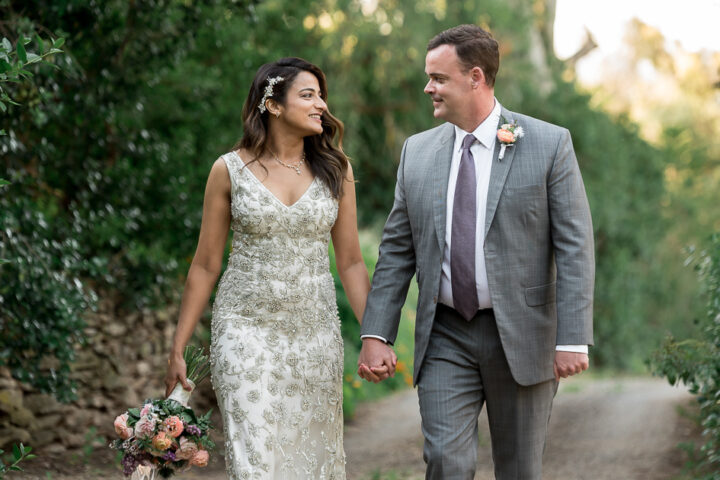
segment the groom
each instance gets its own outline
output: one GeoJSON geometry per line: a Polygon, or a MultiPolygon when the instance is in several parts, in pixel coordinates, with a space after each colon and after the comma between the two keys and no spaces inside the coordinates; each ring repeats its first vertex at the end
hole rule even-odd
{"type": "Polygon", "coordinates": [[[588,368],[588,345],[592,344],[592,316],[594,277],[593,231],[586,195],[568,130],[504,109],[494,97],[494,83],[499,64],[498,44],[489,33],[474,25],[461,25],[441,33],[429,42],[425,70],[429,80],[424,90],[432,99],[435,117],[449,122],[406,139],[398,170],[394,204],[386,224],[362,326],[363,345],[358,364],[361,377],[378,382],[394,371],[395,356],[390,346],[394,342],[410,279],[415,273],[419,287],[415,333],[414,381],[418,388],[428,480],[473,479],[475,471],[478,441],[477,420],[483,404],[487,406],[496,479],[540,480],[542,456],[551,407],[559,380],[588,368]]]}

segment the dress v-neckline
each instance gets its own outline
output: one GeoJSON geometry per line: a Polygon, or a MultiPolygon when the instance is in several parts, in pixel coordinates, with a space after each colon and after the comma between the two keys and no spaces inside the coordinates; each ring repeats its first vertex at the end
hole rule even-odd
{"type": "Polygon", "coordinates": [[[252,172],[248,166],[235,150],[233,152],[235,155],[242,164],[243,166],[242,170],[247,170],[249,175],[259,184],[261,188],[265,190],[275,201],[287,209],[295,207],[309,192],[313,186],[316,180],[315,176],[302,195],[293,203],[289,205],[286,204],[282,201],[252,172]]]}

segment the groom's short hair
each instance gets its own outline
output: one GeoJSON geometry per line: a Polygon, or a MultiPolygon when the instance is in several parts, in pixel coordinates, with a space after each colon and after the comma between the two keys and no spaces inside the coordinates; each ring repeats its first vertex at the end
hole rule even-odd
{"type": "Polygon", "coordinates": [[[499,65],[499,51],[497,42],[490,33],[478,26],[470,24],[464,24],[446,30],[433,37],[428,44],[427,51],[432,50],[442,45],[454,45],[461,64],[467,71],[477,66],[481,68],[485,76],[487,85],[493,88],[499,65]]]}

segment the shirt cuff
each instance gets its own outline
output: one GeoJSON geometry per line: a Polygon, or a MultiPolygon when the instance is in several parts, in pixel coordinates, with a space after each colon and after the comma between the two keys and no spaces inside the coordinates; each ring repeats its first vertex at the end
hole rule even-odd
{"type": "Polygon", "coordinates": [[[362,334],[361,339],[369,338],[373,338],[378,339],[387,344],[388,344],[388,341],[384,337],[375,335],[363,335],[362,334]]]}
{"type": "Polygon", "coordinates": [[[580,353],[588,354],[588,345],[556,345],[556,351],[562,351],[580,353]]]}

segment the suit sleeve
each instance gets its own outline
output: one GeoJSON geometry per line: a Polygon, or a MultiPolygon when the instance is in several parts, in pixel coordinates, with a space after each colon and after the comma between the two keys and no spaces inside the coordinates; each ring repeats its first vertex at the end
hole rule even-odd
{"type": "Polygon", "coordinates": [[[593,231],[591,216],[586,194],[569,131],[563,129],[548,180],[548,198],[550,214],[551,232],[557,270],[557,306],[558,324],[556,345],[593,345],[592,317],[595,269],[593,231]]]}
{"type": "Polygon", "coordinates": [[[406,201],[405,178],[404,172],[408,145],[407,140],[403,147],[397,176],[394,203],[383,230],[378,259],[373,276],[372,285],[363,317],[361,336],[379,336],[393,344],[397,336],[401,310],[404,305],[410,281],[415,271],[415,250],[406,201]]]}

